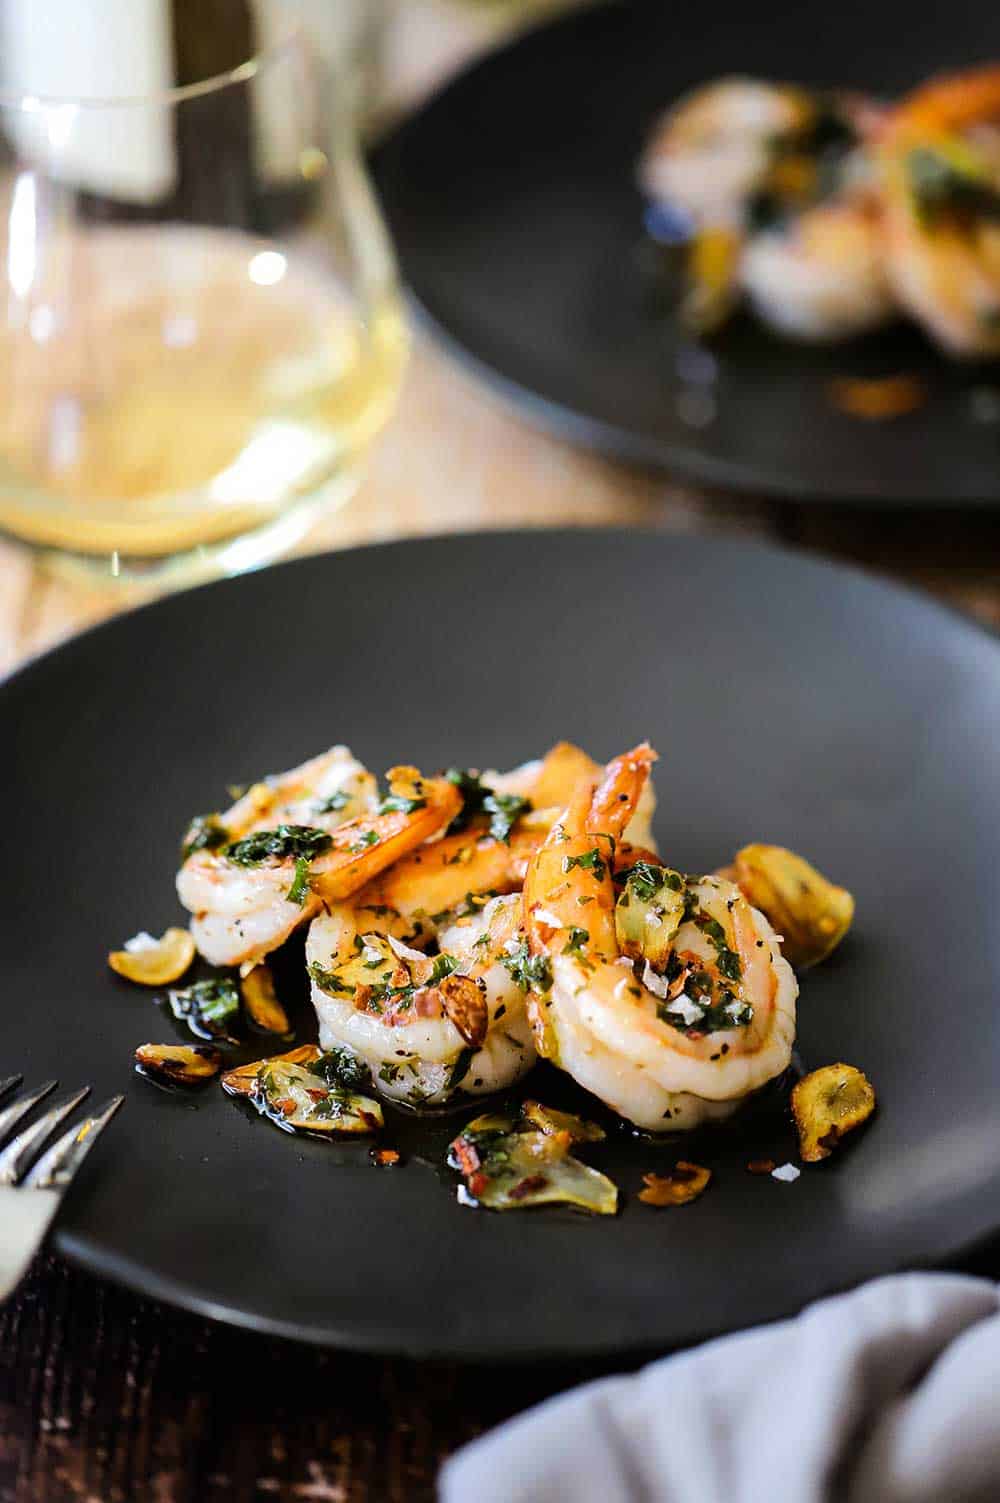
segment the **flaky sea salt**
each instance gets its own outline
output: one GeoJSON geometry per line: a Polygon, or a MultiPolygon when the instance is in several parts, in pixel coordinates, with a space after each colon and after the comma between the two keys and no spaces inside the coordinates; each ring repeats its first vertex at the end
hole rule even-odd
{"type": "Polygon", "coordinates": [[[669,989],[669,984],[666,978],[655,972],[647,960],[645,964],[642,976],[642,982],[654,995],[661,999],[666,999],[669,989]]]}
{"type": "Polygon", "coordinates": [[[686,1026],[703,1021],[704,1015],[704,1009],[693,1002],[685,993],[682,993],[670,1003],[667,1009],[668,1014],[676,1014],[686,1026]]]}
{"type": "Polygon", "coordinates": [[[775,1168],[771,1173],[771,1177],[777,1180],[787,1183],[791,1183],[795,1181],[800,1177],[801,1171],[794,1165],[790,1163],[786,1163],[775,1168]]]}
{"type": "Polygon", "coordinates": [[[561,919],[544,909],[540,908],[533,909],[532,917],[538,922],[555,929],[559,929],[564,927],[561,919]]]}
{"type": "MultiPolygon", "coordinates": [[[[421,961],[426,958],[423,953],[408,946],[392,936],[386,936],[388,944],[398,958],[413,961],[421,961]]],[[[377,949],[371,956],[367,952],[366,946],[365,959],[377,959],[381,958],[377,949]]]]}
{"type": "Polygon", "coordinates": [[[124,949],[132,954],[158,948],[159,941],[147,931],[141,931],[125,942],[124,949]]]}

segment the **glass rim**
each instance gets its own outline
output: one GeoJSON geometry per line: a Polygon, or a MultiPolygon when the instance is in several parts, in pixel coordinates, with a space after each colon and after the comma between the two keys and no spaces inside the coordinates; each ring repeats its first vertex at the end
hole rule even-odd
{"type": "Polygon", "coordinates": [[[83,111],[135,108],[168,107],[193,99],[219,93],[228,88],[246,84],[269,69],[286,53],[290,53],[302,44],[304,36],[302,26],[291,27],[281,36],[235,67],[189,84],[172,86],[142,94],[101,96],[47,95],[25,90],[0,89],[0,109],[28,114],[49,110],[72,109],[83,111]]]}

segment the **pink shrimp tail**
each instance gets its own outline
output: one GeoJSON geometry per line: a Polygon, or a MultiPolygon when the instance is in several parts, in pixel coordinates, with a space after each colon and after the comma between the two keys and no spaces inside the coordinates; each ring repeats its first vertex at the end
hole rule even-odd
{"type": "Polygon", "coordinates": [[[598,783],[588,792],[582,789],[568,812],[567,829],[618,837],[632,818],[657,756],[649,741],[641,741],[638,746],[610,761],[598,783]]]}

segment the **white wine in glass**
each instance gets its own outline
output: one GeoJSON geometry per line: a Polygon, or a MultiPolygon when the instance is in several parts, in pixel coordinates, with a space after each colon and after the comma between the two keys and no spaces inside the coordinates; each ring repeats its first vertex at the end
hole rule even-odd
{"type": "Polygon", "coordinates": [[[0,328],[0,528],[101,575],[168,583],[249,566],[274,555],[301,535],[318,509],[347,498],[357,478],[359,460],[393,407],[405,359],[406,335],[391,251],[360,160],[348,111],[338,109],[336,78],[318,67],[303,38],[292,33],[245,64],[213,78],[147,95],[83,100],[23,94],[0,96],[0,122],[8,149],[0,180],[7,314],[0,328]]]}

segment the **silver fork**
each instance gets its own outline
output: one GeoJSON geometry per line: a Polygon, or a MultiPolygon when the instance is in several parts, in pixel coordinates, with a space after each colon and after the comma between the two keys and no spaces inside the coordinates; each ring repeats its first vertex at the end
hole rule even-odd
{"type": "MultiPolygon", "coordinates": [[[[90,1093],[88,1086],[59,1101],[7,1142],[11,1134],[59,1084],[53,1079],[0,1109],[0,1155],[0,1302],[7,1298],[16,1288],[45,1237],[59,1207],[63,1195],[87,1153],[124,1101],[124,1096],[114,1096],[102,1108],[66,1132],[36,1159],[37,1152],[90,1093]]],[[[21,1075],[0,1080],[0,1104],[22,1085],[21,1075]]]]}

